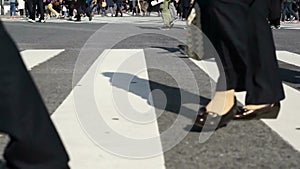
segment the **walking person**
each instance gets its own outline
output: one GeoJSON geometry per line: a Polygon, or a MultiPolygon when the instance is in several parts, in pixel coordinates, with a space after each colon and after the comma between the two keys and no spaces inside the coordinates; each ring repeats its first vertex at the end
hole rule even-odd
{"type": "Polygon", "coordinates": [[[280,24],[281,14],[282,6],[281,8],[282,2],[284,0],[271,0],[271,5],[270,12],[268,18],[271,28],[278,29],[280,28],[280,24]]]}
{"type": "Polygon", "coordinates": [[[163,23],[163,27],[160,29],[164,30],[168,30],[173,27],[173,21],[172,23],[171,13],[169,7],[169,6],[171,2],[171,0],[164,0],[162,4],[160,4],[160,7],[162,15],[163,23]]]}
{"type": "Polygon", "coordinates": [[[290,15],[290,18],[286,19],[292,21],[291,17],[293,16],[295,19],[296,20],[300,19],[299,18],[293,9],[293,0],[284,0],[284,8],[282,17],[282,21],[285,21],[286,16],[290,15]]]}
{"type": "Polygon", "coordinates": [[[183,21],[187,20],[188,15],[190,10],[191,4],[191,0],[181,0],[182,14],[182,20],[185,20],[183,21]]]}
{"type": "Polygon", "coordinates": [[[46,2],[46,0],[27,0],[28,5],[28,9],[29,17],[28,22],[29,22],[33,23],[37,21],[35,21],[36,15],[36,8],[38,7],[40,17],[38,21],[39,22],[43,23],[45,22],[44,15],[44,2],[46,2]]]}
{"type": "Polygon", "coordinates": [[[296,0],[297,9],[298,13],[298,19],[300,22],[300,0],[296,0]]]}
{"type": "Polygon", "coordinates": [[[10,18],[16,18],[16,9],[18,5],[18,1],[16,0],[12,0],[8,1],[10,2],[10,18]]]}
{"type": "Polygon", "coordinates": [[[120,16],[123,17],[122,8],[122,0],[116,0],[116,12],[115,17],[118,17],[118,13],[120,13],[120,16]]]}
{"type": "Polygon", "coordinates": [[[271,117],[275,118],[279,110],[279,103],[284,97],[282,82],[279,76],[279,72],[272,32],[266,18],[269,14],[270,2],[262,0],[214,0],[206,1],[198,0],[201,10],[201,23],[204,34],[209,38],[216,50],[219,56],[216,60],[220,73],[216,88],[217,90],[212,99],[207,106],[199,109],[199,113],[196,120],[195,125],[209,129],[216,129],[225,126],[228,122],[234,118],[239,119],[247,119],[267,117],[271,117]],[[246,91],[246,104],[239,112],[234,94],[240,91],[246,91]]]}
{"type": "Polygon", "coordinates": [[[169,8],[172,20],[172,22],[176,20],[177,19],[178,19],[176,8],[174,4],[174,1],[172,0],[171,1],[169,5],[169,8]]]}
{"type": "Polygon", "coordinates": [[[69,169],[68,163],[69,158],[56,130],[51,120],[48,112],[36,87],[32,79],[23,62],[16,46],[4,28],[4,27],[0,20],[0,49],[2,52],[1,56],[0,69],[0,132],[8,134],[10,141],[4,152],[4,158],[6,161],[6,165],[5,169],[69,169]]]}
{"type": "Polygon", "coordinates": [[[106,0],[107,7],[110,12],[111,17],[115,16],[114,15],[114,12],[113,7],[114,9],[114,4],[113,0],[106,0]]]}
{"type": "Polygon", "coordinates": [[[81,14],[83,13],[87,14],[85,15],[88,16],[90,22],[92,20],[92,16],[88,7],[87,6],[86,0],[78,0],[76,1],[76,5],[77,15],[74,17],[76,17],[76,21],[81,21],[81,14]]]}
{"type": "Polygon", "coordinates": [[[24,18],[22,17],[24,17],[25,9],[25,1],[23,0],[19,0],[18,3],[18,10],[20,14],[20,17],[24,18]]]}

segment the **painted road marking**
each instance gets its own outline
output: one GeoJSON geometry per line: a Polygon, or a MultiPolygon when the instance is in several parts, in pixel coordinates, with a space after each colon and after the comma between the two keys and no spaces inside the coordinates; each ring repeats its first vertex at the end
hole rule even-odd
{"type": "Polygon", "coordinates": [[[286,51],[278,51],[276,52],[277,54],[278,61],[279,60],[289,64],[297,66],[300,66],[300,55],[298,54],[286,51]]]}
{"type": "MultiPolygon", "coordinates": [[[[281,136],[285,140],[290,144],[297,150],[300,151],[300,133],[297,129],[300,124],[300,103],[299,105],[300,92],[293,88],[287,85],[283,84],[284,89],[286,97],[281,103],[281,109],[279,115],[277,119],[263,119],[262,121],[266,124],[281,136]]],[[[218,70],[217,65],[213,59],[207,60],[198,61],[190,59],[192,61],[199,67],[204,71],[216,82],[219,75],[219,71],[218,70]]],[[[277,51],[278,59],[282,61],[299,66],[300,66],[298,58],[300,58],[300,55],[288,52],[283,52],[279,51],[278,53],[277,51]]],[[[245,96],[245,92],[241,92],[236,94],[237,99],[244,104],[245,96]]]]}
{"type": "Polygon", "coordinates": [[[151,97],[148,98],[150,91],[149,81],[141,81],[141,79],[149,79],[145,60],[144,51],[141,49],[114,49],[110,50],[105,50],[93,64],[69,95],[53,114],[52,118],[59,132],[71,159],[70,163],[71,169],[104,168],[122,169],[126,168],[135,169],[165,169],[162,149],[156,117],[155,110],[149,103],[152,103],[151,97]],[[132,157],[134,156],[141,159],[125,158],[111,154],[108,151],[115,153],[122,156],[132,157]],[[129,104],[118,105],[118,101],[123,101],[124,98],[129,104]],[[156,157],[142,158],[152,154],[158,153],[156,157]],[[134,115],[140,119],[132,119],[134,115]],[[125,140],[119,135],[126,136],[125,140]],[[151,140],[147,142],[143,142],[143,140],[151,140]],[[141,112],[136,114],[135,110],[141,112]],[[128,89],[128,84],[132,84],[128,89]]]}
{"type": "Polygon", "coordinates": [[[64,51],[64,49],[36,49],[32,50],[25,50],[21,52],[21,56],[28,70],[30,70],[34,67],[44,62],[45,62],[50,59],[64,51]]]}

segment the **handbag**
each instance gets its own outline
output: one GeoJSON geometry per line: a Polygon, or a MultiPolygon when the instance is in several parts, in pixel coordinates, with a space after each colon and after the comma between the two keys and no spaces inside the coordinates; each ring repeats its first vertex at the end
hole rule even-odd
{"type": "Polygon", "coordinates": [[[104,9],[107,5],[107,4],[104,0],[101,5],[104,9]]]}

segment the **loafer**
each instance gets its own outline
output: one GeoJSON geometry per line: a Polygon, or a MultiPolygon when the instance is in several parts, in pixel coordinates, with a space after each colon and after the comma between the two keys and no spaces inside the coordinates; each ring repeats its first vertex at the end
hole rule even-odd
{"type": "Polygon", "coordinates": [[[204,129],[212,130],[216,130],[227,125],[234,117],[238,110],[237,109],[236,97],[234,103],[234,104],[230,110],[225,114],[223,115],[219,115],[216,113],[207,111],[205,107],[200,108],[195,122],[194,125],[200,127],[204,129]]]}
{"type": "Polygon", "coordinates": [[[265,107],[258,109],[254,110],[250,110],[243,107],[239,107],[237,112],[234,117],[235,120],[244,120],[259,119],[263,119],[261,118],[268,119],[276,119],[278,116],[280,109],[280,103],[274,103],[276,104],[271,104],[265,107]]]}

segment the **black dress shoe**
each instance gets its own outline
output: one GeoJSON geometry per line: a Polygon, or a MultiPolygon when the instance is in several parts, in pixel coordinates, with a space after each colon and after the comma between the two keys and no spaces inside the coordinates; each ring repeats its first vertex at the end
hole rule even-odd
{"type": "Polygon", "coordinates": [[[235,97],[234,100],[235,98],[234,104],[230,110],[225,114],[223,115],[219,115],[216,113],[212,112],[208,112],[205,107],[200,108],[195,122],[195,125],[203,128],[204,129],[213,130],[217,130],[217,129],[225,126],[232,120],[234,116],[237,112],[237,102],[235,97]]]}
{"type": "Polygon", "coordinates": [[[263,118],[268,119],[276,119],[279,113],[280,107],[280,103],[274,103],[276,104],[271,104],[265,107],[259,109],[253,110],[249,110],[243,107],[239,107],[239,109],[237,113],[234,117],[235,120],[244,120],[259,119],[263,118]]]}

